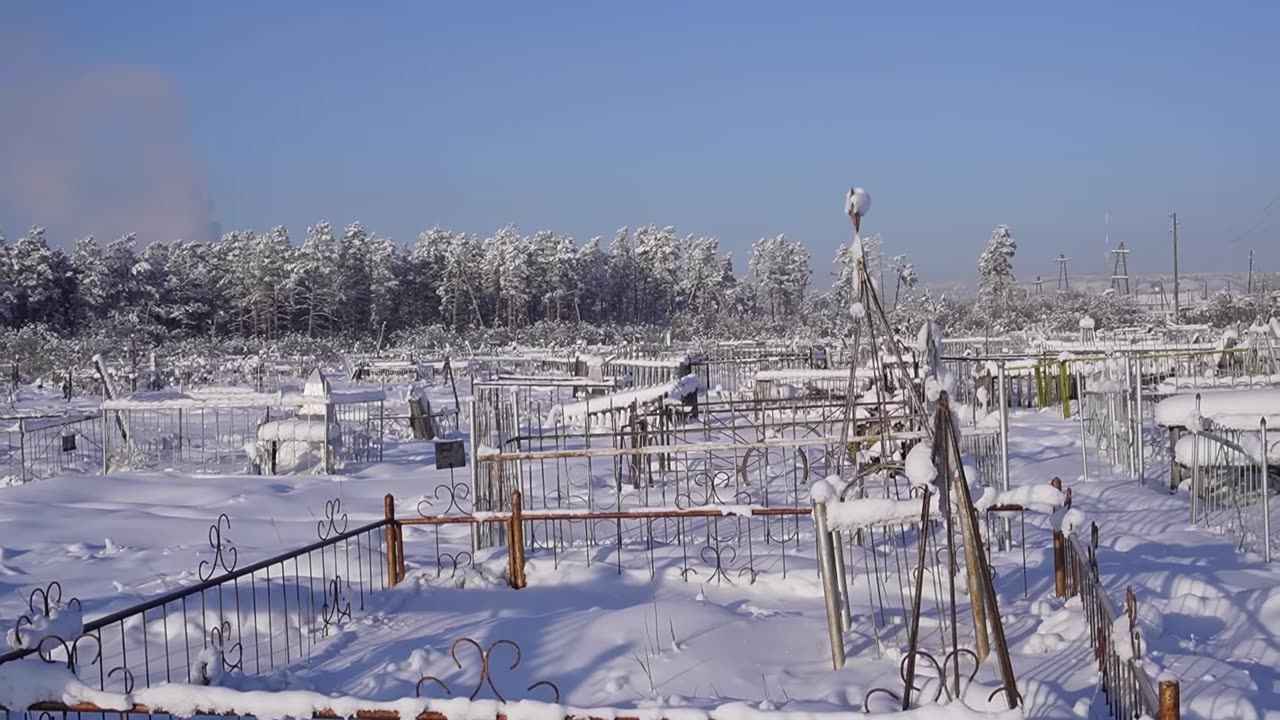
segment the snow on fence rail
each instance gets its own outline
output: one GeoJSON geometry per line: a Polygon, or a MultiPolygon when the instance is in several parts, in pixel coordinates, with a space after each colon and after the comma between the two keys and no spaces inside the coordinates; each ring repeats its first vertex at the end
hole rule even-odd
{"type": "MultiPolygon", "coordinates": [[[[189,717],[230,715],[268,720],[302,719],[325,720],[584,720],[860,720],[867,716],[865,712],[763,710],[743,702],[731,702],[712,709],[656,705],[629,708],[575,707],[531,700],[507,701],[466,698],[435,699],[417,697],[378,702],[354,697],[328,695],[312,691],[248,692],[194,685],[174,685],[133,693],[96,695],[78,687],[70,677],[45,671],[40,674],[41,684],[22,698],[50,696],[54,699],[14,707],[0,695],[0,709],[10,713],[25,710],[47,714],[83,713],[189,717]],[[81,695],[94,699],[89,702],[75,702],[81,695]]],[[[1021,720],[1021,711],[976,710],[958,702],[909,710],[879,713],[875,716],[908,720],[1021,720]]]]}

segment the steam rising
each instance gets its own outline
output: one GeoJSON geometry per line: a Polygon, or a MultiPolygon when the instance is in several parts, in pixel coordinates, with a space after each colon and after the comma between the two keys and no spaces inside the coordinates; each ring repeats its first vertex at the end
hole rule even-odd
{"type": "MultiPolygon", "coordinates": [[[[151,68],[123,65],[74,68],[55,59],[41,35],[0,28],[0,44],[6,59],[0,63],[0,195],[0,207],[9,206],[34,224],[46,226],[52,238],[64,241],[89,234],[109,239],[133,231],[143,240],[204,240],[209,233],[208,203],[200,163],[190,141],[181,95],[169,75],[151,68]]],[[[24,229],[6,228],[11,235],[24,229]]]]}

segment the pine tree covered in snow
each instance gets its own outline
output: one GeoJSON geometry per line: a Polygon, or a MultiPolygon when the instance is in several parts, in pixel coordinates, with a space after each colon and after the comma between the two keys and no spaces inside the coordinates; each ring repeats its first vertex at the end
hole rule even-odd
{"type": "Polygon", "coordinates": [[[755,288],[757,301],[762,305],[770,321],[777,323],[780,319],[797,318],[811,274],[809,254],[803,245],[782,235],[774,237],[761,239],[753,245],[750,266],[752,284],[755,288]]]}
{"type": "Polygon", "coordinates": [[[1016,252],[1016,241],[1007,225],[998,225],[993,231],[989,244],[979,259],[978,311],[988,319],[994,329],[1004,329],[1012,319],[1011,314],[1018,289],[1013,273],[1012,260],[1016,252]]]}
{"type": "MultiPolygon", "coordinates": [[[[0,328],[22,329],[28,337],[94,335],[136,342],[229,337],[268,343],[289,339],[366,341],[435,326],[437,332],[544,333],[547,325],[574,324],[565,339],[585,339],[590,332],[576,324],[674,333],[682,337],[730,337],[766,333],[795,337],[847,333],[858,288],[851,247],[839,248],[831,268],[819,271],[831,280],[830,290],[812,290],[810,254],[802,244],[780,235],[755,242],[741,281],[717,238],[678,234],[673,227],[656,225],[620,229],[607,245],[597,238],[580,245],[570,236],[548,229],[525,235],[508,225],[485,239],[440,228],[429,229],[407,248],[356,223],[337,234],[329,223],[319,221],[296,246],[285,228],[229,231],[217,242],[154,241],[142,246],[129,234],[103,245],[90,236],[76,241],[49,237],[37,227],[12,243],[0,236],[0,328]]],[[[881,297],[895,324],[912,333],[925,319],[940,321],[955,333],[1001,332],[1013,329],[1073,331],[1082,314],[1094,318],[1101,329],[1158,323],[1134,298],[1111,293],[1066,292],[1034,297],[1018,287],[1012,270],[1017,245],[1007,226],[998,226],[980,259],[977,300],[963,293],[920,289],[916,268],[903,254],[882,261],[877,239],[863,238],[871,279],[879,285],[879,267],[885,274],[881,297]]],[[[1254,322],[1280,311],[1261,274],[1254,294],[1217,292],[1186,308],[1186,320],[1216,324],[1254,322]]]]}
{"type": "Polygon", "coordinates": [[[336,262],[338,246],[330,223],[322,221],[310,227],[304,241],[287,268],[287,282],[296,329],[311,338],[329,334],[337,319],[337,307],[340,294],[338,266],[336,262]]]}

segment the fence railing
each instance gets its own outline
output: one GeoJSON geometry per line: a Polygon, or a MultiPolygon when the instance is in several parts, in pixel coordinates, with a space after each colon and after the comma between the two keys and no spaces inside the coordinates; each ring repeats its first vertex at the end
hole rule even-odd
{"type": "Polygon", "coordinates": [[[1213,529],[1231,536],[1239,550],[1257,553],[1270,563],[1280,540],[1280,518],[1273,518],[1271,496],[1280,485],[1280,441],[1276,434],[1270,433],[1264,417],[1253,430],[1229,428],[1204,418],[1199,432],[1182,432],[1174,443],[1174,462],[1191,470],[1190,516],[1191,524],[1213,529]]]}
{"type": "Polygon", "coordinates": [[[1175,680],[1152,681],[1142,663],[1143,641],[1138,623],[1137,599],[1131,586],[1127,591],[1124,611],[1119,611],[1106,592],[1099,575],[1097,555],[1097,527],[1094,523],[1090,541],[1083,546],[1076,534],[1065,535],[1061,530],[1055,531],[1054,544],[1057,594],[1063,597],[1080,597],[1094,655],[1100,674],[1099,684],[1113,717],[1122,720],[1149,718],[1157,720],[1177,720],[1180,716],[1179,683],[1175,680]]]}
{"type": "Polygon", "coordinates": [[[399,537],[386,518],[349,530],[339,500],[328,503],[325,518],[318,523],[318,542],[239,568],[237,550],[226,538],[232,522],[224,514],[210,527],[208,556],[196,568],[200,582],[156,597],[74,627],[75,636],[47,635],[40,617],[49,618],[52,610],[83,609],[78,599],[62,603],[62,587],[56,583],[31,593],[28,614],[19,619],[13,631],[22,648],[0,655],[0,666],[36,655],[46,662],[65,662],[68,669],[86,684],[104,691],[125,692],[162,683],[212,684],[222,674],[233,671],[257,676],[308,658],[314,646],[338,624],[364,608],[369,596],[394,584],[394,549],[399,537]]]}

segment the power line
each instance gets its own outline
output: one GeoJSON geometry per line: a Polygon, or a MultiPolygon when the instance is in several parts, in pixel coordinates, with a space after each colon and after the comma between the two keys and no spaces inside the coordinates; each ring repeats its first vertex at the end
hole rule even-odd
{"type": "Polygon", "coordinates": [[[1265,221],[1270,210],[1280,204],[1280,194],[1277,194],[1270,202],[1266,204],[1260,212],[1255,217],[1254,221],[1248,228],[1233,239],[1228,242],[1235,243],[1256,231],[1262,228],[1265,221]]]}

